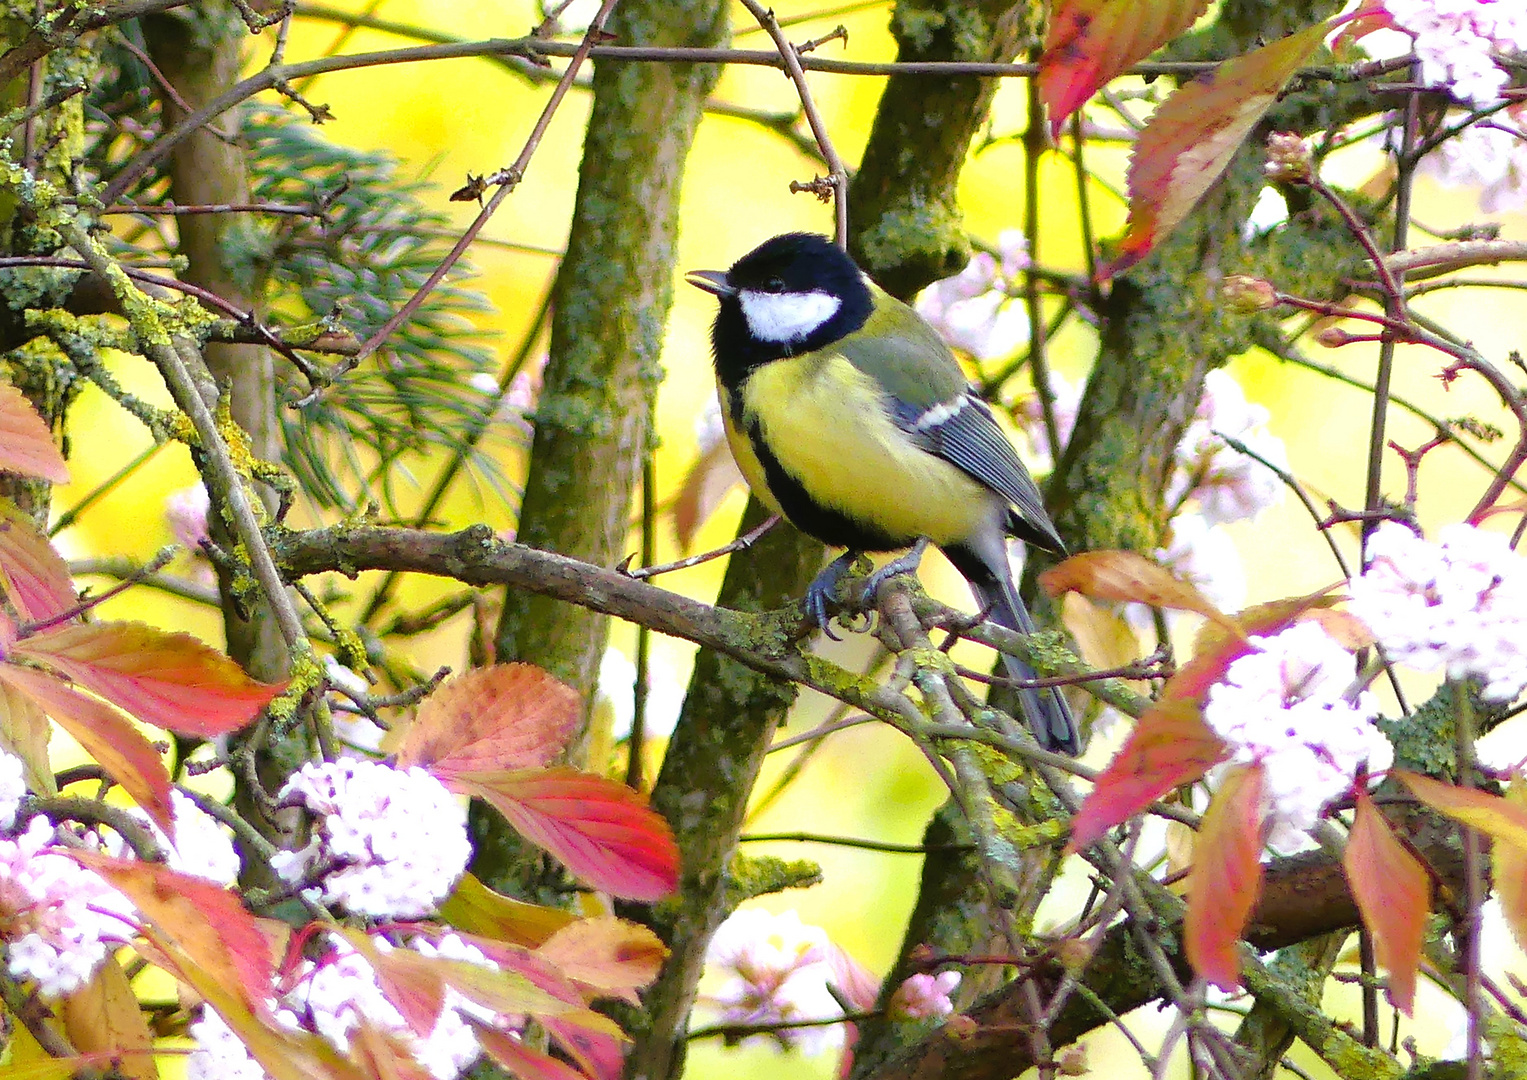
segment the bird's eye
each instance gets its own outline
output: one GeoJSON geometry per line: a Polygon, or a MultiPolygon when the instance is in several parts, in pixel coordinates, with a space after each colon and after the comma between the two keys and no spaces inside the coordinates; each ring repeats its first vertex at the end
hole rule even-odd
{"type": "Polygon", "coordinates": [[[781,293],[786,291],[786,284],[784,280],[778,277],[773,277],[764,282],[763,289],[769,293],[781,293]]]}

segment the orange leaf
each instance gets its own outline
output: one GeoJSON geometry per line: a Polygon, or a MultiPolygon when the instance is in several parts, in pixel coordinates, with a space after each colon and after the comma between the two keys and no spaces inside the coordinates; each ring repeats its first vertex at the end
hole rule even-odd
{"type": "Polygon", "coordinates": [[[599,776],[561,767],[458,774],[443,779],[453,790],[484,799],[496,808],[520,834],[558,858],[574,874],[599,890],[632,899],[654,901],[672,893],[678,884],[678,852],[667,822],[648,807],[645,796],[625,786],[599,776]]]}
{"type": "Polygon", "coordinates": [[[1091,598],[1119,602],[1139,602],[1150,606],[1187,610],[1202,614],[1235,635],[1245,636],[1236,621],[1221,612],[1191,584],[1180,580],[1164,568],[1134,552],[1111,550],[1082,553],[1071,557],[1040,574],[1039,583],[1051,597],[1074,591],[1091,598]]]}
{"type": "Polygon", "coordinates": [[[1527,809],[1503,798],[1470,788],[1444,783],[1404,770],[1396,769],[1391,773],[1405,783],[1422,803],[1458,822],[1480,831],[1505,844],[1527,850],[1527,809]]]}
{"type": "Polygon", "coordinates": [[[674,500],[673,509],[675,530],[681,549],[688,551],[697,532],[720,506],[731,491],[745,482],[727,444],[721,440],[699,457],[690,468],[674,500]]]}
{"type": "Polygon", "coordinates": [[[376,1080],[431,1080],[432,1074],[418,1061],[416,1053],[397,1036],[381,1029],[363,1019],[351,1036],[352,1055],[368,1076],[376,1080]]]}
{"type": "Polygon", "coordinates": [[[443,684],[420,705],[415,723],[409,729],[398,751],[398,767],[423,766],[441,779],[457,773],[535,767],[549,764],[565,747],[578,722],[582,706],[577,692],[534,665],[514,663],[474,669],[443,684]]]}
{"type": "Polygon", "coordinates": [[[566,910],[528,903],[505,896],[490,889],[469,872],[461,877],[452,893],[438,908],[437,916],[453,927],[478,936],[533,948],[540,945],[561,928],[575,921],[576,917],[566,910]]]}
{"type": "Polygon", "coordinates": [[[1259,892],[1263,869],[1260,861],[1263,776],[1261,766],[1238,766],[1228,770],[1200,824],[1187,888],[1188,904],[1184,927],[1184,948],[1190,963],[1199,975],[1225,991],[1240,987],[1237,944],[1259,892]]]}
{"type": "Polygon", "coordinates": [[[186,633],[168,633],[141,623],[118,622],[70,625],[51,629],[17,642],[12,653],[50,665],[145,722],[185,735],[210,738],[235,731],[249,723],[284,687],[254,682],[233,660],[186,633]]]}
{"type": "MultiPolygon", "coordinates": [[[[1512,933],[1520,948],[1527,949],[1527,885],[1527,849],[1514,844],[1505,843],[1495,845],[1491,853],[1491,874],[1495,892],[1512,933]]],[[[1527,780],[1519,773],[1515,774],[1504,798],[1513,806],[1527,811],[1527,780]]]]}
{"type": "Polygon", "coordinates": [[[1385,819],[1365,791],[1357,793],[1355,816],[1342,861],[1348,882],[1373,942],[1378,964],[1389,971],[1389,996],[1395,1007],[1412,1016],[1416,979],[1430,899],[1430,881],[1424,868],[1393,835],[1385,819]]]}
{"type": "Polygon", "coordinates": [[[1040,95],[1050,113],[1052,138],[1058,134],[1065,120],[1102,86],[1190,27],[1208,6],[1208,0],[1057,0],[1050,13],[1038,78],[1040,95]]]}
{"type": "Polygon", "coordinates": [[[108,956],[87,985],[64,999],[57,1010],[72,1045],[81,1052],[95,1052],[117,1062],[116,1072],[130,1080],[156,1080],[159,1074],[154,1056],[154,1038],[123,968],[114,957],[108,956]]]}
{"type": "Polygon", "coordinates": [[[78,598],[65,561],[28,516],[7,500],[0,499],[0,587],[23,620],[32,621],[46,619],[78,607],[78,598]]]}
{"type": "Polygon", "coordinates": [[[1153,114],[1135,145],[1128,172],[1129,224],[1116,260],[1099,271],[1100,278],[1110,278],[1138,262],[1177,227],[1228,166],[1237,149],[1275,101],[1289,78],[1320,47],[1329,25],[1325,21],[1219,65],[1213,73],[1180,86],[1153,114]]]}
{"type": "Polygon", "coordinates": [[[1198,779],[1226,755],[1227,746],[1202,720],[1200,708],[1189,700],[1156,703],[1136,724],[1127,741],[1096,780],[1095,785],[1071,823],[1072,835],[1067,851],[1074,852],[1087,847],[1110,828],[1128,819],[1174,788],[1198,779]]]}
{"type": "Polygon", "coordinates": [[[142,917],[158,928],[159,936],[229,991],[236,992],[243,1006],[259,1015],[265,1015],[274,972],[269,942],[237,895],[198,878],[182,874],[158,864],[112,858],[94,853],[73,850],[70,854],[129,898],[137,907],[142,917]]]}
{"type": "Polygon", "coordinates": [[[40,794],[56,794],[57,787],[48,752],[51,728],[46,716],[35,701],[0,680],[0,747],[20,758],[23,763],[25,784],[28,790],[40,794]]]}
{"type": "Polygon", "coordinates": [[[519,1080],[589,1080],[585,1074],[560,1061],[527,1046],[516,1036],[473,1020],[478,1039],[488,1056],[519,1080]]]}
{"type": "Polygon", "coordinates": [[[69,479],[68,468],[44,421],[24,394],[12,385],[0,382],[0,470],[41,478],[56,483],[66,483],[69,479]]]}
{"type": "Polygon", "coordinates": [[[538,956],[554,965],[573,982],[594,992],[594,996],[615,996],[633,1005],[640,1004],[635,992],[649,985],[657,975],[669,951],[651,930],[609,914],[576,921],[556,932],[536,951],[538,956]]]}
{"type": "Polygon", "coordinates": [[[170,779],[159,754],[127,717],[111,705],[81,693],[50,674],[12,664],[0,663],[0,679],[33,701],[79,743],[167,834],[174,836],[173,817],[170,802],[170,779]]]}

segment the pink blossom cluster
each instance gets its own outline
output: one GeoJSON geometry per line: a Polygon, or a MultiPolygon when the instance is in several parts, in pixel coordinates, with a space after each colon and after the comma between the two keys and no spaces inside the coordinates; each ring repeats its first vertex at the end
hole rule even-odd
{"type": "Polygon", "coordinates": [[[918,296],[914,307],[951,347],[966,353],[978,361],[1011,356],[1028,337],[1030,328],[1024,303],[1012,298],[1016,291],[1018,275],[1030,265],[1026,238],[1020,230],[1006,230],[999,235],[997,244],[1000,260],[985,252],[977,252],[959,274],[933,283],[918,296]]]}
{"type": "MultiPolygon", "coordinates": [[[[784,1025],[790,1022],[832,1019],[842,1015],[842,1008],[827,987],[833,982],[832,946],[823,928],[802,923],[794,910],[775,915],[763,909],[747,908],[738,910],[719,927],[708,948],[706,963],[721,981],[708,1000],[720,1008],[720,1023],[734,1025],[784,1025]]],[[[843,1046],[843,1026],[834,1024],[799,1028],[779,1027],[764,1037],[780,1048],[815,1054],[843,1046]]]]}
{"type": "Polygon", "coordinates": [[[1230,747],[1229,764],[1259,764],[1263,769],[1265,797],[1274,846],[1288,847],[1317,821],[1326,805],[1348,792],[1359,767],[1365,764],[1372,773],[1388,769],[1394,759],[1391,745],[1371,720],[1380,712],[1372,691],[1352,692],[1356,666],[1353,657],[1316,622],[1305,621],[1272,636],[1252,636],[1253,651],[1230,663],[1221,681],[1212,686],[1204,706],[1204,720],[1230,747]]]}
{"type": "Polygon", "coordinates": [[[1513,701],[1527,686],[1527,572],[1503,536],[1460,523],[1442,528],[1435,543],[1425,540],[1403,526],[1389,521],[1377,528],[1367,542],[1368,570],[1350,583],[1350,610],[1371,628],[1390,659],[1424,669],[1445,665],[1450,678],[1480,678],[1487,700],[1513,701]]]}
{"type": "Polygon", "coordinates": [[[316,882],[322,899],[352,913],[379,918],[417,918],[429,914],[449,894],[471,855],[464,805],[435,777],[421,768],[395,769],[379,762],[346,758],[332,762],[310,762],[293,774],[278,796],[285,805],[303,806],[315,816],[311,841],[301,850],[278,853],[272,865],[287,882],[316,882]]]}
{"type": "Polygon", "coordinates": [[[1480,108],[1499,102],[1500,94],[1511,78],[1497,60],[1509,54],[1527,52],[1527,7],[1518,0],[1383,0],[1395,28],[1411,37],[1413,51],[1420,63],[1421,81],[1430,86],[1447,87],[1455,96],[1480,108]]]}
{"type": "Polygon", "coordinates": [[[54,827],[45,819],[36,816],[16,839],[0,839],[0,921],[5,925],[6,965],[11,978],[35,980],[40,996],[50,999],[67,995],[83,987],[108,953],[108,947],[128,941],[136,930],[136,909],[126,898],[91,871],[85,869],[56,844],[54,827]]]}

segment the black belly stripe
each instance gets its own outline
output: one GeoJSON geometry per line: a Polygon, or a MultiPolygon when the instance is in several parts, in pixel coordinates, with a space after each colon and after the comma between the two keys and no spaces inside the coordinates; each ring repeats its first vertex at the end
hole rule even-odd
{"type": "Polygon", "coordinates": [[[802,482],[786,470],[761,437],[757,417],[748,417],[743,429],[762,467],[769,490],[791,524],[803,532],[830,545],[857,551],[877,552],[895,550],[909,546],[918,538],[892,536],[882,529],[822,505],[811,496],[802,482]]]}

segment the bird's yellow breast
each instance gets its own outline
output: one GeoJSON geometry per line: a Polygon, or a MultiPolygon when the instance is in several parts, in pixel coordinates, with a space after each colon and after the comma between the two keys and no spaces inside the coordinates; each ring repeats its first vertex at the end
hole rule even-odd
{"type": "MultiPolygon", "coordinates": [[[[952,464],[917,447],[890,419],[881,386],[837,353],[823,352],[768,363],[753,371],[740,388],[743,422],[756,421],[762,440],[786,472],[798,480],[814,501],[908,543],[923,535],[940,545],[968,538],[990,516],[995,493],[952,464]]],[[[739,466],[755,493],[776,512],[780,511],[748,433],[735,429],[728,392],[721,388],[728,440],[739,466]]]]}

